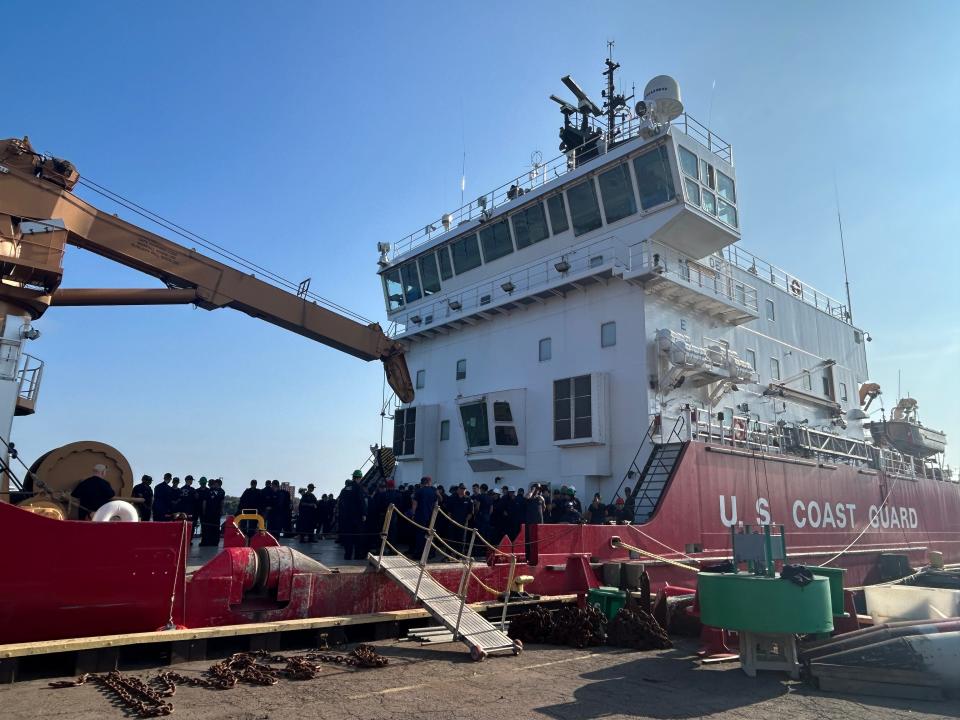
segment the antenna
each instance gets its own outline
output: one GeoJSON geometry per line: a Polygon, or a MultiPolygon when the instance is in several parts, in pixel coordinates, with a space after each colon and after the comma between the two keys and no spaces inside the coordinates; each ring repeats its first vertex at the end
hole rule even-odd
{"type": "Polygon", "coordinates": [[[842,224],[838,185],[836,171],[834,171],[835,193],[840,240],[847,302],[847,315],[849,320],[852,321],[852,309],[850,288],[845,250],[845,245],[842,224]]]}
{"type": "Polygon", "coordinates": [[[579,108],[586,111],[595,116],[602,116],[602,111],[584,92],[570,75],[565,75],[560,79],[579,101],[579,108]]]}

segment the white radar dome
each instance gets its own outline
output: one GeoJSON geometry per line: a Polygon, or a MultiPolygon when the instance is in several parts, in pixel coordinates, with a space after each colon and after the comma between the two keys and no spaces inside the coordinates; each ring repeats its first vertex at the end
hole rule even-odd
{"type": "Polygon", "coordinates": [[[120,500],[115,500],[107,503],[100,507],[93,516],[93,520],[97,522],[135,522],[139,521],[139,516],[136,509],[131,503],[120,500]]]}
{"type": "Polygon", "coordinates": [[[668,122],[683,114],[683,107],[679,85],[675,79],[666,75],[659,75],[648,82],[644,90],[644,101],[648,107],[652,107],[660,122],[668,122]]]}

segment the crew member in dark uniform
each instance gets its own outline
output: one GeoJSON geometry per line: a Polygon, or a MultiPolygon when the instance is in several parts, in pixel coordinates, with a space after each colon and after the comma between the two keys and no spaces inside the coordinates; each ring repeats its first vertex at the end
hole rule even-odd
{"type": "Polygon", "coordinates": [[[299,504],[298,513],[296,524],[296,530],[299,535],[299,542],[307,542],[311,543],[316,541],[315,534],[315,530],[317,523],[317,499],[313,492],[315,487],[312,483],[307,486],[306,492],[301,489],[301,496],[299,504]]]}
{"type": "MultiPolygon", "coordinates": [[[[247,510],[253,511],[259,514],[262,508],[262,500],[261,491],[257,486],[257,480],[250,481],[250,485],[241,495],[238,505],[238,512],[242,513],[247,510]]],[[[256,529],[257,525],[255,521],[251,520],[246,520],[241,523],[240,529],[248,537],[252,536],[256,529]]]]}
{"type": "Polygon", "coordinates": [[[180,513],[182,490],[179,477],[174,477],[172,480],[170,492],[170,506],[169,517],[166,519],[173,520],[174,516],[180,513]]]}
{"type": "MultiPolygon", "coordinates": [[[[437,491],[432,486],[432,478],[424,475],[421,479],[420,487],[414,493],[412,499],[412,511],[414,522],[422,526],[427,526],[432,516],[433,510],[439,500],[437,491]]],[[[415,534],[415,542],[413,550],[413,558],[419,561],[426,546],[426,532],[416,527],[415,534]]]]}
{"type": "Polygon", "coordinates": [[[162,482],[156,488],[154,494],[153,517],[154,521],[167,521],[172,510],[171,486],[172,476],[169,472],[164,474],[162,482]]]}
{"type": "Polygon", "coordinates": [[[195,528],[199,527],[202,545],[204,515],[206,502],[210,499],[210,489],[207,478],[204,476],[197,481],[199,486],[196,491],[193,515],[195,519],[195,528]]]}
{"type": "Polygon", "coordinates": [[[213,479],[203,506],[201,517],[201,546],[215,546],[219,545],[221,518],[225,494],[222,488],[222,480],[213,479]]]}
{"type": "Polygon", "coordinates": [[[273,480],[274,503],[273,508],[274,523],[276,528],[276,537],[280,537],[289,531],[290,519],[290,496],[289,492],[281,487],[279,480],[273,480]]]}
{"type": "Polygon", "coordinates": [[[260,513],[263,517],[267,529],[274,537],[278,537],[274,512],[276,494],[272,485],[272,481],[266,480],[260,495],[260,501],[261,509],[260,513]]]}
{"type": "Polygon", "coordinates": [[[191,475],[186,475],[184,479],[184,486],[181,490],[177,510],[178,512],[188,516],[191,522],[191,545],[196,534],[199,523],[199,518],[196,513],[197,499],[197,495],[196,488],[193,486],[195,478],[191,475]]]}
{"type": "Polygon", "coordinates": [[[152,477],[148,475],[143,475],[139,484],[133,487],[131,493],[132,497],[142,499],[141,503],[135,504],[139,517],[141,521],[151,521],[154,492],[151,486],[152,482],[152,477]]]}
{"type": "MultiPolygon", "coordinates": [[[[455,489],[454,493],[447,500],[446,509],[452,520],[463,526],[467,526],[473,514],[473,502],[466,494],[465,484],[461,483],[455,489]]],[[[468,544],[465,540],[466,530],[451,523],[450,529],[451,547],[464,554],[468,544]]]]}
{"type": "Polygon", "coordinates": [[[106,467],[100,463],[93,467],[93,474],[79,483],[70,494],[79,503],[79,519],[91,519],[97,510],[112,499],[115,495],[114,489],[106,480],[106,467]]]}
{"type": "Polygon", "coordinates": [[[340,528],[343,539],[344,555],[344,560],[362,559],[366,546],[366,541],[364,533],[365,507],[366,500],[363,490],[359,484],[363,474],[357,469],[341,493],[338,503],[340,528]]]}

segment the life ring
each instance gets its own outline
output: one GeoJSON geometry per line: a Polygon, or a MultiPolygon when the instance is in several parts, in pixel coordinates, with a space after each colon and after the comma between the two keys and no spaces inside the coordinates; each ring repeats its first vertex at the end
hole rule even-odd
{"type": "Polygon", "coordinates": [[[139,516],[136,509],[131,503],[121,500],[113,500],[103,505],[97,510],[92,519],[96,522],[139,522],[139,516]]]}
{"type": "Polygon", "coordinates": [[[793,278],[790,282],[790,289],[793,294],[798,297],[802,296],[802,286],[799,280],[793,278]]]}
{"type": "Polygon", "coordinates": [[[733,418],[733,437],[735,441],[745,441],[747,433],[746,430],[746,421],[742,418],[733,418]]]}

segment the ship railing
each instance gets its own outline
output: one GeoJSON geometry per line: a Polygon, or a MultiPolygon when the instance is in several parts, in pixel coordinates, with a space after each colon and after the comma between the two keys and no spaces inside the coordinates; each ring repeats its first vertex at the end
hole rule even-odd
{"type": "MultiPolygon", "coordinates": [[[[494,189],[479,196],[474,200],[433,221],[406,236],[392,246],[392,260],[404,254],[438,234],[488,214],[495,208],[505,203],[511,202],[524,194],[558,179],[575,168],[574,156],[584,145],[544,162],[533,162],[529,170],[512,178],[494,189]]],[[[695,119],[685,113],[668,125],[671,129],[680,131],[696,140],[717,156],[733,165],[733,147],[695,119]]],[[[608,148],[604,142],[597,143],[597,156],[602,156],[622,143],[635,137],[647,126],[642,119],[633,118],[620,124],[616,143],[608,148]]],[[[605,130],[590,118],[590,126],[595,129],[605,130]]]]}
{"type": "Polygon", "coordinates": [[[19,388],[19,397],[31,404],[35,404],[41,383],[44,366],[44,361],[24,352],[21,356],[17,377],[19,388]]]}
{"type": "Polygon", "coordinates": [[[432,325],[439,325],[451,320],[490,310],[531,293],[562,285],[582,276],[612,268],[625,268],[627,263],[627,251],[623,242],[615,235],[609,235],[526,264],[459,290],[454,290],[436,295],[433,303],[420,301],[404,315],[394,317],[395,324],[391,325],[392,337],[411,332],[411,326],[424,329],[432,325]]]}
{"type": "Polygon", "coordinates": [[[688,429],[689,439],[701,442],[728,446],[750,451],[780,454],[783,446],[780,429],[776,424],[763,422],[742,414],[735,414],[731,417],[720,417],[706,410],[698,408],[692,408],[681,416],[688,429]]]}
{"type": "Polygon", "coordinates": [[[722,263],[715,267],[710,267],[695,259],[654,240],[645,239],[628,247],[628,265],[631,270],[636,271],[645,269],[666,277],[677,283],[686,285],[706,294],[717,295],[734,304],[739,305],[755,313],[759,312],[757,289],[733,276],[728,267],[722,263]]]}
{"type": "Polygon", "coordinates": [[[726,247],[722,252],[724,259],[729,263],[752,274],[777,288],[781,289],[797,299],[841,321],[852,324],[852,319],[847,305],[825,294],[786,272],[734,244],[726,247]]]}

